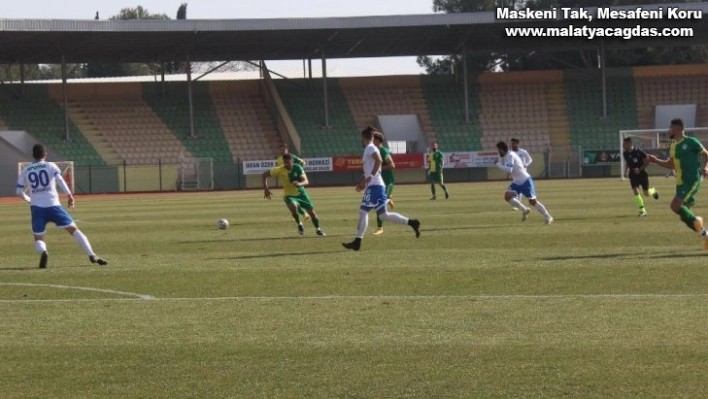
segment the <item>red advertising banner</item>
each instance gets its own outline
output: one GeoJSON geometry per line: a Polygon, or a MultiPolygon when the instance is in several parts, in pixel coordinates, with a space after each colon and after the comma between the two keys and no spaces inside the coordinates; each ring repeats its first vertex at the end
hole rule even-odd
{"type": "Polygon", "coordinates": [[[420,169],[424,167],[424,154],[393,154],[392,157],[396,167],[396,169],[420,169]]]}
{"type": "MultiPolygon", "coordinates": [[[[332,158],[333,171],[338,172],[361,172],[363,167],[362,162],[362,158],[358,156],[336,156],[332,158]]],[[[423,168],[424,157],[423,154],[393,154],[392,157],[397,169],[414,169],[423,168]]]]}

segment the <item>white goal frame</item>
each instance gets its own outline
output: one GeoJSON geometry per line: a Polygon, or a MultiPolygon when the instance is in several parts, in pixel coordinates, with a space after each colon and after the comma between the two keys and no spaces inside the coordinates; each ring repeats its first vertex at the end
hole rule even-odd
{"type": "MultiPolygon", "coordinates": [[[[63,177],[72,193],[75,193],[75,172],[74,161],[50,161],[58,166],[62,173],[62,177],[63,177]]],[[[26,167],[32,164],[34,162],[18,162],[18,179],[26,167]]]]}
{"type": "Polygon", "coordinates": [[[190,191],[213,190],[214,186],[213,158],[180,158],[178,168],[179,178],[179,189],[182,191],[190,191]]]}
{"type": "MultiPolygon", "coordinates": [[[[620,172],[622,181],[626,179],[624,172],[626,168],[626,163],[622,155],[623,151],[623,140],[627,137],[637,138],[643,142],[650,144],[648,145],[635,145],[635,147],[645,150],[646,149],[668,149],[672,140],[668,136],[668,129],[635,129],[633,130],[619,130],[619,151],[621,164],[621,168],[620,172]]],[[[694,136],[696,132],[705,132],[706,136],[705,138],[708,142],[708,127],[695,127],[693,128],[686,128],[685,131],[688,136],[694,136]]]]}

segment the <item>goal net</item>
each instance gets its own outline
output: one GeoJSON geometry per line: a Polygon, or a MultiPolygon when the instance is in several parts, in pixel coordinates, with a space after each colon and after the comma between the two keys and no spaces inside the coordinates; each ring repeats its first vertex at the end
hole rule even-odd
{"type": "MultiPolygon", "coordinates": [[[[75,185],[74,162],[72,161],[53,161],[59,168],[62,172],[62,176],[73,194],[75,191],[75,185]]],[[[32,164],[34,162],[18,162],[18,179],[26,167],[32,164]]]]}
{"type": "MultiPolygon", "coordinates": [[[[623,155],[622,157],[623,149],[622,144],[624,139],[628,137],[632,139],[633,146],[642,150],[648,154],[652,154],[662,159],[668,159],[671,140],[668,133],[668,129],[642,129],[638,130],[619,130],[619,150],[621,166],[621,174],[623,181],[625,178],[624,172],[626,168],[626,164],[623,155]]],[[[697,127],[695,128],[685,128],[686,135],[695,137],[705,145],[708,146],[708,127],[697,127]]],[[[671,171],[655,164],[650,164],[646,170],[649,175],[668,175],[671,171]]]]}
{"type": "Polygon", "coordinates": [[[213,158],[179,158],[179,174],[180,178],[179,183],[179,189],[183,191],[204,190],[214,190],[213,158]]]}

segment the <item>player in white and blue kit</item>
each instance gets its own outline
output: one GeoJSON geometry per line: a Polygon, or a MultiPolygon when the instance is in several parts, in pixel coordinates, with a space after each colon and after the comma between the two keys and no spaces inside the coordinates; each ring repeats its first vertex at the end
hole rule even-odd
{"type": "Polygon", "coordinates": [[[522,213],[522,221],[525,221],[531,210],[520,202],[520,196],[522,195],[527,198],[531,206],[533,206],[544,216],[546,224],[550,225],[554,220],[542,203],[537,200],[535,190],[533,179],[527,171],[523,161],[515,152],[509,150],[508,146],[505,142],[501,141],[496,144],[500,157],[496,166],[503,171],[511,175],[512,182],[508,187],[505,193],[505,200],[513,207],[521,209],[522,213]]]}
{"type": "Polygon", "coordinates": [[[40,144],[36,144],[33,148],[33,156],[35,161],[24,169],[17,182],[16,194],[31,204],[32,229],[35,239],[35,250],[41,254],[39,268],[46,268],[48,260],[47,248],[44,238],[46,231],[46,225],[50,222],[54,223],[58,228],[64,229],[71,234],[89,258],[90,262],[105,266],[108,262],[99,257],[94,253],[86,236],[79,230],[71,217],[61,205],[56,187],[57,184],[67,195],[69,208],[74,208],[75,200],[65,181],[60,170],[55,163],[45,161],[46,155],[46,148],[40,144]],[[29,196],[24,192],[29,189],[29,196]]]}
{"type": "Polygon", "coordinates": [[[420,237],[420,221],[414,219],[410,219],[397,213],[389,213],[387,209],[388,199],[386,195],[385,184],[381,175],[381,169],[383,161],[379,151],[373,142],[373,135],[376,130],[372,127],[368,127],[361,132],[361,140],[364,147],[363,164],[363,169],[364,173],[360,182],[356,187],[357,192],[364,191],[360,208],[360,214],[357,234],[355,240],[349,243],[341,243],[345,248],[357,251],[360,249],[362,239],[368,226],[368,215],[370,211],[375,209],[380,219],[399,224],[406,224],[412,227],[415,233],[416,237],[420,237]]]}

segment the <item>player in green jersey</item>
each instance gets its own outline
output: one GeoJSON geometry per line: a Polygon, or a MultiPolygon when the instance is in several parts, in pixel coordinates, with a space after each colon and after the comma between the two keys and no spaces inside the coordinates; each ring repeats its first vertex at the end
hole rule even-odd
{"type": "Polygon", "coordinates": [[[431,200],[436,200],[436,190],[435,185],[439,184],[444,191],[446,200],[450,197],[443,178],[444,156],[439,150],[437,142],[433,142],[431,151],[427,155],[428,165],[428,172],[431,182],[431,191],[432,195],[431,200]]]}
{"type": "Polygon", "coordinates": [[[315,226],[317,235],[324,236],[325,234],[320,227],[318,217],[314,209],[314,205],[304,187],[310,183],[302,166],[298,164],[294,164],[294,160],[291,154],[283,154],[284,165],[270,169],[262,174],[262,180],[264,188],[264,198],[270,200],[272,197],[272,193],[269,189],[268,184],[268,177],[278,177],[283,184],[284,200],[298,226],[298,233],[302,235],[304,233],[304,229],[298,213],[299,208],[304,209],[312,219],[313,225],[315,226]]]}
{"type": "MultiPolygon", "coordinates": [[[[381,174],[386,188],[386,194],[388,198],[388,205],[393,209],[395,205],[392,198],[392,194],[395,182],[393,171],[395,168],[395,164],[392,158],[391,152],[388,148],[383,146],[385,140],[384,135],[380,132],[377,131],[373,133],[373,140],[374,144],[379,150],[382,160],[382,170],[381,174]]],[[[377,214],[377,224],[378,228],[373,234],[378,235],[383,234],[383,221],[377,214]]]]}
{"type": "MultiPolygon", "coordinates": [[[[290,154],[295,164],[302,166],[304,169],[306,166],[306,161],[302,159],[296,155],[289,152],[289,146],[285,143],[280,143],[279,147],[281,154],[276,160],[276,167],[283,166],[285,163],[283,158],[285,154],[290,154]]],[[[303,221],[307,221],[309,219],[309,215],[307,213],[302,207],[298,207],[298,213],[302,218],[303,221]]]]}
{"type": "MultiPolygon", "coordinates": [[[[707,235],[703,225],[703,218],[694,214],[691,208],[695,203],[695,196],[699,189],[703,175],[708,177],[708,168],[705,163],[708,159],[708,152],[697,138],[686,136],[683,121],[677,118],[671,121],[669,133],[672,140],[669,159],[661,160],[652,155],[648,155],[649,160],[665,168],[674,170],[676,175],[676,194],[671,203],[671,208],[689,228],[701,234],[704,239],[708,239],[707,235]]],[[[706,240],[704,246],[708,250],[708,240],[706,240]]]]}

